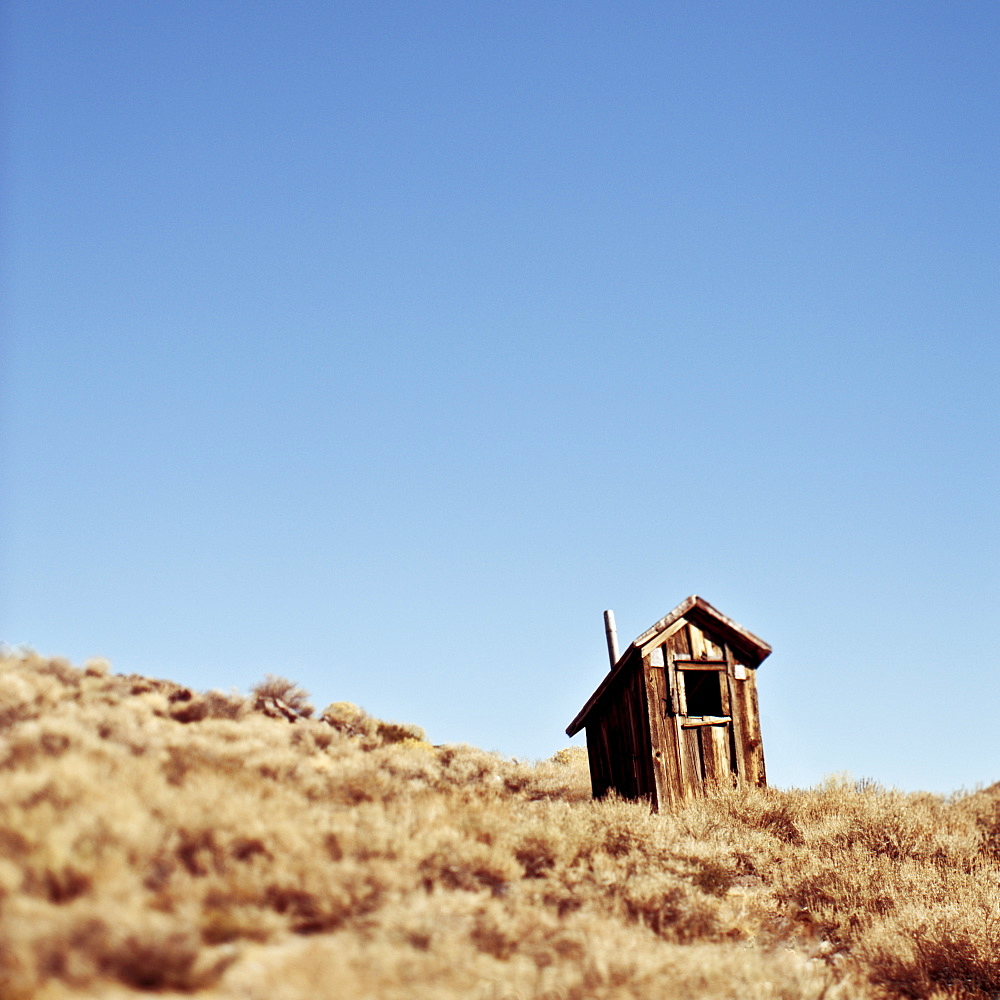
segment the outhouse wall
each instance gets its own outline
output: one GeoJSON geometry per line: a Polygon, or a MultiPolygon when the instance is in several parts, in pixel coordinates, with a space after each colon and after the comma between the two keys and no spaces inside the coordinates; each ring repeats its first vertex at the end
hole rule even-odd
{"type": "Polygon", "coordinates": [[[640,658],[633,652],[633,663],[626,665],[615,684],[592,713],[586,724],[588,754],[593,795],[600,798],[613,788],[623,797],[633,799],[650,798],[656,793],[650,727],[650,713],[640,658]]]}
{"type": "Polygon", "coordinates": [[[683,618],[640,650],[645,689],[655,790],[654,806],[662,806],[686,797],[704,794],[707,788],[743,782],[760,786],[766,783],[756,692],[756,667],[751,656],[728,644],[720,634],[698,622],[683,618]],[[703,683],[710,696],[701,695],[701,706],[689,705],[703,683]],[[703,709],[710,706],[712,714],[694,714],[692,707],[703,709]]]}

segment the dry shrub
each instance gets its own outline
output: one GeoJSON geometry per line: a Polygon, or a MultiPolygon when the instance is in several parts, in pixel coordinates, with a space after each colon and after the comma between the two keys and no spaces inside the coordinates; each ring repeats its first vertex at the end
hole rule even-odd
{"type": "Polygon", "coordinates": [[[111,664],[105,658],[90,658],[85,662],[84,667],[85,675],[93,677],[103,677],[108,675],[111,671],[111,664]]]}
{"type": "Polygon", "coordinates": [[[942,991],[959,996],[993,998],[1000,993],[1000,907],[995,886],[985,887],[980,881],[964,885],[962,895],[944,899],[931,908],[925,901],[901,906],[896,918],[883,927],[874,928],[858,948],[867,965],[871,980],[896,995],[915,998],[929,998],[942,991]]]}
{"type": "Polygon", "coordinates": [[[248,709],[247,701],[238,695],[213,690],[203,694],[197,694],[187,689],[181,689],[169,696],[170,716],[177,721],[185,723],[201,721],[208,718],[241,719],[248,709]]]}
{"type": "Polygon", "coordinates": [[[378,722],[376,728],[377,734],[385,744],[407,742],[426,743],[426,732],[420,726],[390,722],[378,722]]]}
{"type": "Polygon", "coordinates": [[[191,691],[178,685],[17,653],[0,662],[0,996],[130,995],[153,991],[278,1000],[337,994],[354,997],[584,1000],[590,997],[764,998],[987,997],[997,993],[1000,788],[950,800],[837,781],[812,790],[729,790],[655,816],[644,803],[591,799],[586,756],[573,747],[535,765],[464,746],[431,747],[417,727],[380,721],[346,701],[329,706],[318,719],[302,715],[306,694],[290,682],[271,677],[253,696],[281,700],[292,716],[268,717],[239,696],[191,691]]]}
{"type": "Polygon", "coordinates": [[[622,896],[628,917],[647,926],[658,936],[684,943],[713,938],[719,928],[718,907],[691,885],[655,873],[630,878],[624,886],[622,896]]]}
{"type": "Polygon", "coordinates": [[[251,689],[251,694],[256,700],[267,699],[275,699],[282,702],[295,712],[306,717],[311,716],[315,710],[309,700],[308,692],[293,682],[281,676],[266,673],[265,679],[254,685],[251,689]]]}
{"type": "Polygon", "coordinates": [[[374,719],[360,707],[350,702],[337,702],[329,705],[320,716],[320,721],[346,737],[356,740],[362,749],[370,750],[380,745],[381,739],[378,734],[378,720],[374,719]]]}

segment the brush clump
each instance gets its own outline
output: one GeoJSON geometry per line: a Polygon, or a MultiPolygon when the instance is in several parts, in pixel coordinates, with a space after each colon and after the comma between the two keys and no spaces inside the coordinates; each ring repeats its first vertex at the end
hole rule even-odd
{"type": "Polygon", "coordinates": [[[13,652],[0,660],[0,994],[6,998],[137,995],[156,991],[208,997],[295,1000],[331,994],[363,998],[647,998],[959,998],[982,1000],[1000,994],[1000,787],[950,799],[834,779],[813,790],[729,790],[656,816],[643,803],[591,799],[585,752],[570,747],[535,765],[464,746],[432,747],[419,727],[380,721],[349,702],[335,703],[316,716],[303,689],[271,675],[244,697],[111,672],[102,660],[78,670],[65,661],[13,652]]]}

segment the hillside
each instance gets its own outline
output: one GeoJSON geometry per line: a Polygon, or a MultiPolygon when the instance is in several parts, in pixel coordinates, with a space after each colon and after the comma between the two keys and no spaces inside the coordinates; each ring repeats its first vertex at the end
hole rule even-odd
{"type": "Polygon", "coordinates": [[[415,727],[378,722],[347,703],[311,714],[304,693],[274,678],[251,697],[193,692],[168,682],[112,674],[99,661],[82,670],[27,654],[0,660],[0,995],[6,998],[171,994],[275,1000],[326,997],[489,1000],[652,997],[721,998],[990,997],[1000,992],[1000,788],[949,800],[838,781],[814,790],[728,792],[655,817],[642,804],[591,800],[584,755],[572,750],[533,766],[463,746],[432,747],[415,727]]]}

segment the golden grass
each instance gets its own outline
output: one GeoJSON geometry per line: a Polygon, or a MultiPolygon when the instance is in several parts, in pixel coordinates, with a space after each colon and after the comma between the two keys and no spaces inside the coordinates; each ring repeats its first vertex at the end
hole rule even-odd
{"type": "Polygon", "coordinates": [[[591,800],[585,756],[572,749],[533,766],[462,746],[432,748],[417,727],[382,722],[343,702],[309,718],[305,691],[270,677],[248,697],[189,691],[168,682],[112,675],[101,661],[80,669],[25,653],[0,660],[0,991],[4,998],[137,995],[145,992],[274,1000],[324,997],[543,1000],[664,996],[674,998],[987,998],[1000,992],[1000,788],[950,800],[834,781],[814,790],[726,792],[659,816],[637,803],[591,800]]]}

